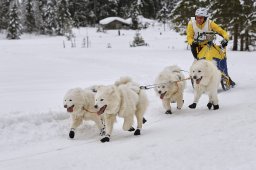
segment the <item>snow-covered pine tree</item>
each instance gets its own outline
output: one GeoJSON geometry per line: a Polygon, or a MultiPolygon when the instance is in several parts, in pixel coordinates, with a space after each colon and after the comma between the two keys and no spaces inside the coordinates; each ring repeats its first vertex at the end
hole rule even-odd
{"type": "Polygon", "coordinates": [[[8,21],[9,21],[8,17],[10,5],[10,0],[1,0],[0,3],[0,17],[1,15],[0,20],[0,30],[3,29],[7,29],[8,25],[8,21]]]}
{"type": "Polygon", "coordinates": [[[212,20],[216,22],[219,25],[223,27],[223,29],[230,31],[233,38],[233,50],[238,50],[238,46],[239,30],[240,20],[240,16],[242,12],[242,7],[240,1],[241,0],[231,0],[233,1],[225,0],[214,0],[216,1],[211,1],[210,6],[212,16],[212,20]]]}
{"type": "Polygon", "coordinates": [[[149,45],[146,43],[145,42],[143,38],[139,32],[138,30],[136,33],[133,41],[131,45],[130,43],[130,47],[145,46],[149,45]]]}
{"type": "Polygon", "coordinates": [[[165,0],[161,3],[162,5],[162,6],[166,4],[169,11],[171,11],[175,8],[177,4],[180,0],[165,0]]]}
{"type": "Polygon", "coordinates": [[[139,25],[138,16],[142,14],[141,11],[141,4],[136,1],[137,2],[135,2],[131,5],[130,12],[130,16],[132,20],[132,28],[135,29],[139,29],[139,25]]]}
{"type": "Polygon", "coordinates": [[[242,3],[242,11],[240,19],[240,25],[241,29],[240,36],[240,50],[242,51],[244,50],[248,51],[251,49],[248,47],[253,46],[255,46],[256,47],[256,9],[256,2],[253,0],[243,0],[242,3]]]}
{"type": "Polygon", "coordinates": [[[17,5],[14,2],[14,4],[10,11],[9,16],[9,22],[7,30],[7,38],[10,39],[20,39],[21,31],[22,27],[20,23],[20,19],[19,18],[17,5]]]}
{"type": "Polygon", "coordinates": [[[156,17],[156,13],[157,13],[155,5],[153,0],[141,0],[141,11],[142,15],[146,18],[154,18],[156,17]]]}
{"type": "Polygon", "coordinates": [[[122,0],[118,2],[117,13],[118,13],[117,15],[121,17],[126,18],[130,17],[130,7],[132,3],[132,1],[126,1],[122,0]]]}
{"type": "Polygon", "coordinates": [[[54,7],[54,5],[52,1],[50,0],[47,2],[47,6],[45,11],[45,15],[44,17],[45,19],[44,23],[45,29],[46,34],[52,35],[54,34],[57,27],[57,23],[56,10],[54,7]]]}
{"type": "Polygon", "coordinates": [[[88,2],[87,0],[70,0],[69,3],[69,9],[71,16],[71,17],[74,22],[74,26],[78,28],[78,27],[82,26],[86,26],[86,12],[88,9],[87,10],[88,2]]]}
{"type": "Polygon", "coordinates": [[[24,31],[29,33],[33,33],[31,32],[36,31],[35,15],[35,13],[33,7],[33,1],[31,0],[26,0],[23,2],[24,8],[25,6],[25,11],[23,12],[25,12],[24,16],[25,14],[24,23],[24,31]]]}
{"type": "Polygon", "coordinates": [[[96,0],[96,3],[97,1],[95,8],[94,6],[94,11],[96,15],[97,21],[98,23],[98,21],[107,17],[110,17],[117,16],[117,5],[118,5],[116,0],[96,0]]]}
{"type": "Polygon", "coordinates": [[[165,26],[168,20],[169,12],[168,7],[167,9],[167,4],[166,4],[164,5],[163,5],[162,9],[158,12],[157,17],[158,21],[164,24],[164,32],[165,30],[165,26]]]}
{"type": "Polygon", "coordinates": [[[47,0],[34,0],[35,6],[35,21],[37,30],[41,33],[39,34],[46,34],[45,21],[46,17],[45,19],[45,13],[47,5],[47,0]]]}
{"type": "Polygon", "coordinates": [[[59,0],[57,3],[57,30],[56,30],[58,35],[71,34],[72,34],[73,22],[71,15],[68,8],[68,2],[65,0],[59,0]]]}

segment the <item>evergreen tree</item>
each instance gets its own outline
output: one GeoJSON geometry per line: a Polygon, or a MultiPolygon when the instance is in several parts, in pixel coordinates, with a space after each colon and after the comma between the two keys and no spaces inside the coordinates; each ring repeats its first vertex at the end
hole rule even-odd
{"type": "Polygon", "coordinates": [[[35,18],[37,31],[38,29],[41,34],[45,34],[46,32],[45,23],[46,17],[45,19],[45,14],[47,6],[47,0],[34,0],[35,2],[35,18]]]}
{"type": "Polygon", "coordinates": [[[68,4],[66,0],[59,0],[57,4],[57,21],[58,25],[57,26],[57,30],[56,30],[58,35],[71,34],[72,32],[73,22],[71,18],[71,14],[69,13],[68,4]]]}
{"type": "Polygon", "coordinates": [[[8,20],[9,15],[8,17],[10,5],[10,0],[1,0],[0,3],[0,17],[1,15],[0,20],[0,30],[3,29],[7,29],[8,25],[8,22],[9,18],[8,20]]]}
{"type": "Polygon", "coordinates": [[[9,22],[7,30],[7,38],[10,39],[20,39],[21,31],[22,27],[20,23],[18,12],[18,9],[16,4],[15,3],[10,11],[9,18],[9,22]]]}
{"type": "Polygon", "coordinates": [[[163,5],[166,4],[168,9],[170,10],[168,11],[171,11],[175,8],[177,4],[180,0],[165,0],[165,3],[164,1],[163,5]]]}
{"type": "Polygon", "coordinates": [[[244,0],[242,6],[242,11],[240,19],[241,26],[240,24],[241,29],[240,36],[240,49],[241,51],[245,50],[249,51],[250,50],[249,47],[250,45],[254,45],[256,46],[255,42],[256,40],[256,3],[252,0],[244,0]]]}
{"type": "Polygon", "coordinates": [[[54,34],[56,29],[57,29],[57,22],[56,11],[54,7],[54,5],[52,1],[49,1],[48,0],[47,5],[44,18],[45,18],[44,24],[45,28],[45,30],[46,34],[50,34],[50,35],[54,34]]]}
{"type": "Polygon", "coordinates": [[[72,18],[74,22],[74,26],[77,27],[82,26],[86,26],[87,22],[87,17],[86,17],[88,13],[87,10],[88,12],[88,0],[70,0],[69,3],[69,10],[71,15],[71,19],[72,18]]]}
{"type": "Polygon", "coordinates": [[[130,17],[130,10],[131,6],[134,2],[134,0],[120,0],[118,1],[117,10],[117,15],[121,17],[126,18],[130,17]]]}
{"type": "Polygon", "coordinates": [[[180,34],[185,34],[186,32],[186,27],[190,19],[195,16],[195,11],[200,7],[207,7],[208,4],[209,6],[208,0],[197,0],[193,1],[189,0],[181,0],[181,1],[177,3],[176,7],[172,10],[170,16],[171,20],[174,25],[173,27],[175,31],[182,33],[180,34]]]}
{"type": "Polygon", "coordinates": [[[164,31],[165,29],[165,25],[168,19],[169,13],[169,11],[166,4],[165,4],[159,12],[158,11],[157,17],[158,21],[163,23],[164,25],[164,31]]]}
{"type": "Polygon", "coordinates": [[[212,16],[213,21],[214,21],[225,29],[230,31],[234,41],[233,42],[233,50],[238,50],[238,43],[240,24],[240,18],[242,11],[242,7],[240,1],[241,0],[235,0],[231,1],[227,0],[216,0],[211,2],[211,6],[210,7],[212,11],[212,16]]]}
{"type": "Polygon", "coordinates": [[[33,8],[33,4],[32,0],[25,0],[25,14],[24,27],[24,31],[30,33],[31,33],[36,30],[35,15],[34,9],[33,8]]]}
{"type": "Polygon", "coordinates": [[[156,16],[156,10],[155,5],[153,0],[141,0],[141,11],[142,15],[146,18],[155,18],[156,16]]]}
{"type": "Polygon", "coordinates": [[[100,20],[105,18],[108,17],[117,16],[117,3],[116,1],[108,0],[98,0],[98,5],[100,5],[96,8],[98,9],[96,15],[97,13],[97,18],[100,20]]]}
{"type": "Polygon", "coordinates": [[[138,16],[142,14],[141,11],[141,4],[136,2],[134,2],[131,6],[130,12],[130,16],[132,20],[132,28],[134,29],[138,29],[139,27],[139,25],[138,16]]]}

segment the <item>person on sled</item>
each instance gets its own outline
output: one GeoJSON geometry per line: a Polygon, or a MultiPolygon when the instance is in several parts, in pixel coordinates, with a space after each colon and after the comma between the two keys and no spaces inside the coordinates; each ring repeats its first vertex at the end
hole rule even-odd
{"type": "MultiPolygon", "coordinates": [[[[191,51],[195,59],[198,59],[198,54],[203,47],[208,44],[201,44],[195,40],[199,39],[198,38],[199,33],[208,32],[212,31],[216,32],[224,38],[221,42],[222,49],[223,48],[224,48],[228,45],[229,37],[228,33],[224,30],[218,25],[214,22],[208,18],[208,10],[205,8],[198,8],[195,13],[195,17],[192,17],[187,26],[187,31],[186,29],[187,35],[187,41],[188,43],[191,47],[191,51]]],[[[221,69],[229,78],[231,87],[235,87],[235,82],[233,82],[228,74],[227,64],[225,56],[223,60],[218,61],[220,65],[221,69]]]]}

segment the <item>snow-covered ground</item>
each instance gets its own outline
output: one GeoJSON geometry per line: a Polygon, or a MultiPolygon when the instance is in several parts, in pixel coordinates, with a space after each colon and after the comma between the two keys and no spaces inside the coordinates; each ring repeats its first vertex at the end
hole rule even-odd
{"type": "MultiPolygon", "coordinates": [[[[192,110],[187,107],[193,100],[193,91],[189,81],[184,95],[185,103],[182,110],[173,109],[174,115],[165,115],[161,102],[152,89],[147,91],[150,104],[145,116],[148,121],[143,128],[141,137],[121,130],[122,120],[118,118],[110,143],[101,143],[96,126],[91,122],[85,123],[77,129],[75,140],[68,139],[70,124],[69,115],[62,106],[62,98],[68,89],[76,87],[86,87],[96,84],[111,84],[121,76],[130,76],[142,85],[153,84],[156,76],[166,66],[176,64],[188,71],[193,59],[190,51],[186,49],[185,37],[169,30],[164,32],[162,27],[155,26],[140,32],[149,46],[133,48],[129,47],[135,34],[132,30],[121,30],[121,36],[118,36],[118,31],[108,31],[104,33],[97,33],[95,28],[84,28],[76,31],[76,48],[71,48],[71,43],[62,37],[53,37],[29,35],[23,35],[21,40],[0,40],[0,102],[1,106],[0,115],[0,170],[68,170],[72,169],[81,170],[121,170],[161,169],[192,170],[252,170],[256,168],[256,82],[255,52],[238,52],[228,51],[228,61],[229,73],[238,86],[228,91],[223,91],[220,86],[219,93],[220,109],[216,111],[208,110],[206,106],[208,100],[206,94],[200,99],[197,109],[192,110]],[[83,40],[88,36],[90,44],[90,48],[82,48],[83,40]],[[64,43],[67,48],[62,48],[64,43]]],[[[186,78],[189,73],[185,72],[186,78]]]]}

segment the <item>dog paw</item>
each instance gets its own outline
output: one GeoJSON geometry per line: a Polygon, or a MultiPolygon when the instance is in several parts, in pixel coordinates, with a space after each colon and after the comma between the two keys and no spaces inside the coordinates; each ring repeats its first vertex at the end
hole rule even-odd
{"type": "Polygon", "coordinates": [[[128,131],[133,132],[131,131],[135,131],[135,130],[132,126],[128,131]]]}
{"type": "Polygon", "coordinates": [[[136,129],[136,131],[134,133],[135,136],[140,135],[140,129],[136,129]]]}
{"type": "Polygon", "coordinates": [[[171,110],[168,110],[164,113],[167,114],[172,114],[171,110]]]}
{"type": "Polygon", "coordinates": [[[143,116],[143,123],[144,125],[147,121],[143,116]]]}
{"type": "Polygon", "coordinates": [[[195,109],[197,104],[196,103],[192,103],[194,104],[189,105],[189,108],[194,109],[195,109]]]}
{"type": "Polygon", "coordinates": [[[111,141],[110,140],[110,138],[109,137],[105,137],[100,140],[102,143],[107,142],[111,141]]]}
{"type": "Polygon", "coordinates": [[[213,105],[213,109],[216,110],[220,109],[219,108],[219,105],[213,105]]]}
{"type": "Polygon", "coordinates": [[[69,136],[72,140],[74,138],[75,134],[75,132],[74,131],[70,131],[69,134],[69,136]]]}
{"type": "Polygon", "coordinates": [[[208,103],[207,106],[209,110],[211,109],[213,104],[212,103],[208,103]]]}

